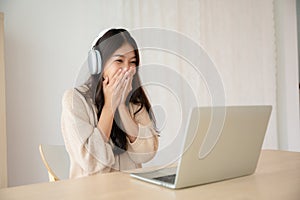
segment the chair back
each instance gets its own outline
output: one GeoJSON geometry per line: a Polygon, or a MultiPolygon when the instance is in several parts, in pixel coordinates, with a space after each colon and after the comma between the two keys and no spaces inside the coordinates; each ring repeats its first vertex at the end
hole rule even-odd
{"type": "Polygon", "coordinates": [[[69,178],[69,173],[70,163],[69,156],[66,150],[64,145],[56,145],[41,144],[39,147],[40,154],[44,164],[47,169],[49,177],[49,181],[56,181],[69,178]]]}

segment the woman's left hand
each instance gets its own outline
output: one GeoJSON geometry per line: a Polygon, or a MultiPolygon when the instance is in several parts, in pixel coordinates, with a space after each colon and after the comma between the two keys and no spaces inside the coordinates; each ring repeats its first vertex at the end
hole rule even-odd
{"type": "Polygon", "coordinates": [[[125,104],[125,102],[129,94],[132,89],[132,84],[133,76],[135,75],[136,71],[136,67],[130,67],[127,71],[126,73],[130,73],[129,74],[128,78],[124,81],[125,87],[121,98],[120,105],[123,104],[125,104]]]}
{"type": "Polygon", "coordinates": [[[134,67],[130,67],[126,72],[128,76],[126,80],[124,81],[123,86],[124,90],[122,94],[120,103],[118,107],[118,111],[121,123],[124,130],[127,134],[127,136],[130,141],[130,142],[134,142],[136,140],[138,133],[139,129],[138,126],[131,116],[129,112],[128,108],[125,103],[126,103],[126,98],[127,100],[129,94],[132,90],[132,84],[133,78],[136,72],[136,68],[134,67]]]}

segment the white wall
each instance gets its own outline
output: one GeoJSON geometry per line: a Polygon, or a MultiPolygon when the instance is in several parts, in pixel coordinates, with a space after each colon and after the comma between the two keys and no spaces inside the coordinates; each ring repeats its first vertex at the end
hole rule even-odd
{"type": "Polygon", "coordinates": [[[4,22],[3,24],[4,18],[3,13],[0,12],[0,189],[6,187],[7,187],[7,155],[6,134],[6,106],[5,99],[6,101],[5,92],[5,75],[4,54],[4,22]]]}
{"type": "MultiPolygon", "coordinates": [[[[234,105],[239,104],[270,104],[274,107],[264,146],[264,148],[278,148],[277,126],[276,75],[276,65],[273,0],[233,0],[221,1],[213,0],[173,1],[169,0],[159,1],[103,1],[61,1],[57,0],[51,1],[26,0],[12,1],[0,0],[0,11],[5,12],[5,42],[7,109],[8,165],[8,180],[10,186],[47,181],[47,175],[40,159],[38,151],[38,144],[42,143],[57,144],[63,144],[60,128],[61,98],[64,90],[73,86],[74,79],[85,58],[91,42],[101,29],[114,26],[124,26],[129,28],[152,26],[166,28],[182,32],[203,46],[215,62],[223,80],[226,93],[226,104],[234,105]]],[[[182,66],[181,72],[186,72],[182,66]]]]}
{"type": "Polygon", "coordinates": [[[265,104],[273,106],[272,114],[264,143],[264,148],[276,149],[278,141],[277,134],[277,121],[276,92],[276,72],[275,45],[273,13],[273,0],[253,1],[242,1],[228,0],[226,1],[204,1],[200,9],[200,14],[201,40],[205,48],[215,61],[224,81],[227,104],[232,105],[242,105],[265,104]]]}
{"type": "Polygon", "coordinates": [[[299,90],[298,68],[297,25],[296,0],[285,0],[287,1],[275,0],[275,19],[277,55],[277,95],[278,117],[278,125],[279,147],[280,149],[294,151],[300,151],[300,140],[299,117],[299,90]]]}

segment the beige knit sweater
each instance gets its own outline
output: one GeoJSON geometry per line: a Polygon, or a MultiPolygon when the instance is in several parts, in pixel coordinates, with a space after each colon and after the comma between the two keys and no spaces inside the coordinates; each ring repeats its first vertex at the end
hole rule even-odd
{"type": "MultiPolygon", "coordinates": [[[[151,160],[154,156],[158,147],[158,142],[157,133],[153,127],[153,124],[149,117],[149,115],[145,108],[140,111],[133,117],[133,113],[139,108],[137,105],[131,104],[129,106],[129,111],[139,127],[139,131],[137,139],[132,143],[128,139],[128,148],[125,153],[115,156],[112,150],[113,146],[112,140],[105,142],[104,137],[97,127],[97,108],[91,103],[91,99],[86,99],[76,89],[70,89],[64,93],[62,101],[62,114],[61,118],[62,132],[65,143],[66,149],[69,154],[71,163],[70,170],[70,178],[75,178],[100,173],[104,173],[121,170],[128,170],[141,167],[141,164],[151,160]]],[[[88,88],[85,86],[79,87],[80,91],[84,91],[88,88]]]]}

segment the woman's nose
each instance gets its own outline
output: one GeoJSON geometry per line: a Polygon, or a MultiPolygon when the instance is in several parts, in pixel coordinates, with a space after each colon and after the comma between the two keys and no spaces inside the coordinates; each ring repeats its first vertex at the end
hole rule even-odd
{"type": "Polygon", "coordinates": [[[128,71],[129,68],[127,66],[123,66],[122,69],[124,71],[128,71]]]}
{"type": "Polygon", "coordinates": [[[129,62],[124,62],[124,66],[122,67],[124,71],[125,69],[127,71],[130,67],[130,66],[129,62]]]}

